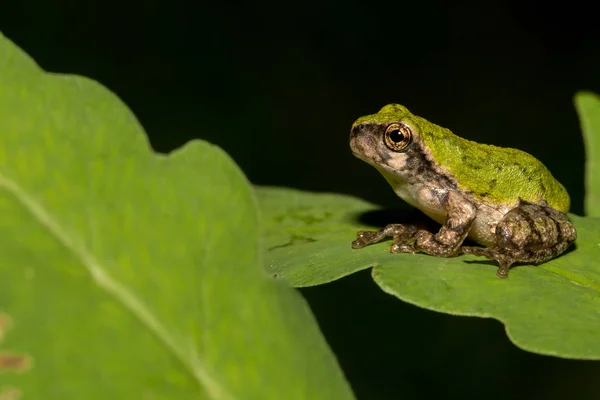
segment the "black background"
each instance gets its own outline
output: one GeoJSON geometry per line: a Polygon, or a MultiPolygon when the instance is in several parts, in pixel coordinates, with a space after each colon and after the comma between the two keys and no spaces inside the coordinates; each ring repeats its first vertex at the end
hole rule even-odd
{"type": "MultiPolygon", "coordinates": [[[[0,2],[0,30],[49,71],[79,74],[94,78],[118,94],[135,112],[157,150],[167,152],[196,137],[221,145],[255,183],[352,194],[392,208],[400,202],[375,170],[350,155],[347,140],[352,121],[393,101],[406,105],[410,110],[469,139],[526,150],[543,161],[572,194],[572,212],[583,213],[583,144],[571,98],[577,89],[600,91],[600,33],[595,9],[572,2],[523,3],[519,2],[351,1],[264,2],[104,1],[63,0],[0,2]]],[[[600,398],[600,363],[541,357],[519,350],[509,342],[500,323],[492,320],[454,317],[417,309],[379,291],[366,271],[328,285],[302,290],[359,399],[464,398],[565,398],[592,399],[600,398]]]]}

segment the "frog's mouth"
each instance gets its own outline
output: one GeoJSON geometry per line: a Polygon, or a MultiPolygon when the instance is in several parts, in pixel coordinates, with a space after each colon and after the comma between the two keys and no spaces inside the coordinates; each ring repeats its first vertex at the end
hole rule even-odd
{"type": "Polygon", "coordinates": [[[358,149],[354,143],[356,142],[351,141],[351,149],[354,156],[359,159],[365,162],[370,163],[371,163],[369,159],[362,153],[361,149],[358,149]]]}

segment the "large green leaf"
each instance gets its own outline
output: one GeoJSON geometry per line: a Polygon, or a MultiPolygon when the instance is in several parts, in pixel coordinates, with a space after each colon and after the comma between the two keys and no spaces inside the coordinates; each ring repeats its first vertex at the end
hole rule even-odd
{"type": "Polygon", "coordinates": [[[292,288],[265,275],[258,241],[259,227],[254,194],[241,172],[223,151],[199,140],[168,156],[154,155],[135,117],[113,94],[95,82],[79,77],[47,74],[4,37],[0,36],[0,260],[0,398],[21,393],[29,399],[348,399],[353,397],[305,302],[292,288]]]}
{"type": "Polygon", "coordinates": [[[390,222],[405,221],[405,215],[385,213],[367,202],[343,195],[308,193],[289,189],[259,188],[258,192],[268,230],[266,238],[267,262],[271,273],[295,286],[310,286],[326,283],[363,269],[373,267],[372,276],[383,290],[408,302],[424,308],[458,315],[496,318],[505,324],[508,334],[515,344],[532,352],[584,359],[600,359],[600,247],[600,219],[571,216],[579,235],[576,248],[560,257],[539,266],[518,266],[513,268],[508,279],[501,279],[496,276],[497,266],[492,262],[471,255],[447,259],[418,254],[393,254],[389,252],[389,242],[374,245],[358,250],[352,249],[350,245],[358,230],[377,228],[361,221],[386,219],[390,222]]]}
{"type": "MultiPolygon", "coordinates": [[[[497,266],[491,261],[469,256],[447,259],[418,254],[390,254],[386,242],[355,251],[350,244],[359,230],[377,229],[388,223],[407,222],[410,215],[383,211],[371,204],[348,196],[310,193],[278,188],[259,188],[258,193],[268,227],[266,241],[269,269],[273,275],[299,287],[326,283],[371,266],[374,280],[385,291],[405,301],[427,309],[459,315],[496,318],[505,324],[508,335],[515,344],[529,351],[564,357],[587,359],[600,359],[600,250],[600,219],[570,216],[579,231],[576,246],[565,254],[540,266],[519,266],[512,269],[509,279],[498,279],[495,274],[497,266]]],[[[600,216],[600,179],[594,170],[600,153],[600,98],[592,93],[581,92],[575,98],[587,147],[586,185],[587,191],[586,208],[589,215],[600,216]]]]}
{"type": "Polygon", "coordinates": [[[600,217],[600,175],[598,171],[600,167],[600,97],[593,93],[589,92],[580,92],[575,95],[574,101],[579,117],[585,145],[586,155],[586,169],[585,186],[586,190],[585,203],[585,210],[587,216],[600,217]]]}

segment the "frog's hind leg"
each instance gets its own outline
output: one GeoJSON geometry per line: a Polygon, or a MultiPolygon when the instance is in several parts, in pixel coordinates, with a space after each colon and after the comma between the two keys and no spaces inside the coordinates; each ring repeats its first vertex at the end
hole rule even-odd
{"type": "Polygon", "coordinates": [[[511,265],[518,263],[537,265],[556,257],[564,252],[575,240],[577,236],[575,228],[565,215],[549,206],[545,203],[539,204],[530,203],[522,201],[519,206],[508,212],[496,227],[497,246],[492,248],[472,247],[465,246],[460,249],[463,253],[486,257],[495,260],[499,263],[498,276],[507,277],[511,265]]]}

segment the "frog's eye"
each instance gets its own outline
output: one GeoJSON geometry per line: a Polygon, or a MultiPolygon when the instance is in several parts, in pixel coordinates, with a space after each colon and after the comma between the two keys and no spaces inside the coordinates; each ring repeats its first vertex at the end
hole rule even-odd
{"type": "Polygon", "coordinates": [[[411,130],[408,126],[399,124],[392,124],[387,127],[384,137],[384,140],[387,147],[392,150],[399,152],[403,150],[411,143],[412,139],[412,134],[411,130]]]}

